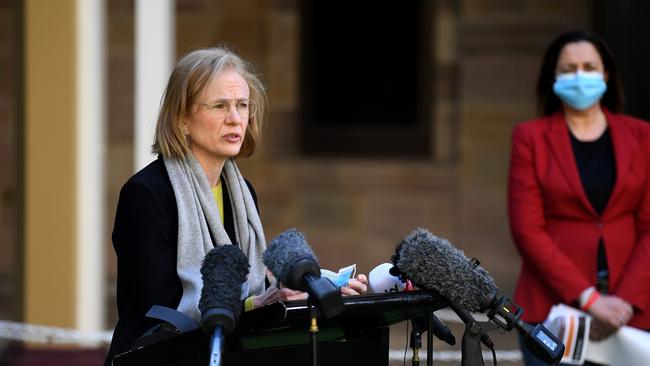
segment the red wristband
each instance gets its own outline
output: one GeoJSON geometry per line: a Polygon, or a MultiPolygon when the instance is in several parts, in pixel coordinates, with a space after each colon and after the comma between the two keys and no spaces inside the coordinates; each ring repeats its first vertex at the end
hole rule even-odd
{"type": "Polygon", "coordinates": [[[599,299],[600,295],[601,294],[597,291],[593,291],[585,304],[582,308],[583,311],[588,311],[589,308],[599,299]]]}

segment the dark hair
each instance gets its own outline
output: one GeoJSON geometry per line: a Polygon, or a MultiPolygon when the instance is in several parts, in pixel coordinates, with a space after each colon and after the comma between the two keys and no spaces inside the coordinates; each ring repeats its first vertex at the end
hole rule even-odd
{"type": "Polygon", "coordinates": [[[549,115],[560,109],[562,104],[559,98],[554,94],[553,89],[558,58],[562,50],[567,44],[577,42],[584,41],[592,43],[602,59],[605,71],[608,75],[607,86],[606,92],[601,100],[601,104],[614,113],[622,111],[624,99],[619,77],[615,65],[613,55],[609,47],[603,39],[594,33],[584,30],[577,30],[564,33],[559,35],[550,45],[546,51],[541,67],[537,85],[537,96],[538,110],[541,115],[549,115]]]}

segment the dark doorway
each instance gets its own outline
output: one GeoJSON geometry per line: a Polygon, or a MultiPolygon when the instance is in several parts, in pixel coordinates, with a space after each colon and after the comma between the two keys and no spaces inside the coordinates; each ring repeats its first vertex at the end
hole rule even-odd
{"type": "Polygon", "coordinates": [[[650,1],[624,0],[614,1],[598,0],[594,2],[594,30],[607,41],[613,52],[622,81],[625,95],[625,112],[629,114],[650,121],[650,66],[650,44],[646,39],[650,31],[650,26],[646,18],[650,13],[650,1]]]}

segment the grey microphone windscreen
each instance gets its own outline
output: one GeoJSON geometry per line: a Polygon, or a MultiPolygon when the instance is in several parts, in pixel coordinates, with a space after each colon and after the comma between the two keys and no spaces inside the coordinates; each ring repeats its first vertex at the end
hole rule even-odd
{"type": "Polygon", "coordinates": [[[435,290],[445,297],[454,305],[472,311],[481,311],[488,307],[497,293],[497,287],[485,269],[473,263],[458,249],[453,246],[446,239],[435,236],[425,229],[418,228],[400,242],[392,259],[393,264],[412,281],[414,285],[424,289],[435,290]]]}
{"type": "Polygon", "coordinates": [[[232,245],[219,245],[206,254],[200,271],[202,275],[203,285],[199,305],[199,309],[202,315],[201,323],[203,328],[208,332],[212,331],[218,324],[223,327],[226,334],[233,330],[242,309],[241,288],[249,272],[249,264],[245,255],[239,247],[232,245]]]}
{"type": "Polygon", "coordinates": [[[272,239],[270,244],[266,249],[263,255],[263,262],[275,277],[279,281],[288,287],[296,290],[307,291],[301,280],[305,274],[310,274],[316,277],[320,277],[320,269],[318,261],[312,250],[306,241],[305,236],[294,228],[284,232],[272,239]]]}

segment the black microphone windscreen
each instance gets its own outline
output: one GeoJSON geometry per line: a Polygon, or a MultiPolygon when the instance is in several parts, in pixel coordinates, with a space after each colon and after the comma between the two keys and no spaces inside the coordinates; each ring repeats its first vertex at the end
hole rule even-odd
{"type": "Polygon", "coordinates": [[[296,278],[300,278],[305,274],[311,274],[316,277],[320,277],[320,270],[317,258],[308,244],[303,234],[298,231],[294,228],[284,232],[272,239],[270,244],[266,249],[263,255],[263,262],[275,277],[280,282],[293,289],[305,291],[301,285],[297,284],[296,278]],[[300,269],[295,268],[297,263],[300,263],[300,269]],[[296,274],[295,270],[301,272],[296,274]]]}
{"type": "Polygon", "coordinates": [[[497,292],[497,287],[485,269],[473,263],[458,249],[454,247],[446,239],[435,236],[425,229],[418,228],[400,242],[392,259],[393,264],[412,281],[414,285],[424,289],[435,290],[448,299],[452,304],[471,311],[482,311],[489,305],[497,292]]]}
{"type": "MultiPolygon", "coordinates": [[[[232,313],[237,318],[242,311],[241,290],[242,285],[245,281],[249,271],[249,266],[248,261],[245,255],[239,247],[232,245],[219,245],[208,252],[203,261],[202,267],[200,269],[203,281],[203,286],[199,303],[199,310],[201,311],[203,323],[208,322],[213,323],[214,319],[205,319],[208,313],[212,314],[211,310],[217,309],[232,313]]],[[[235,319],[227,327],[234,327],[235,319]]],[[[226,326],[223,324],[209,324],[207,327],[218,325],[226,326]]],[[[227,332],[232,329],[226,329],[227,332]]]]}

